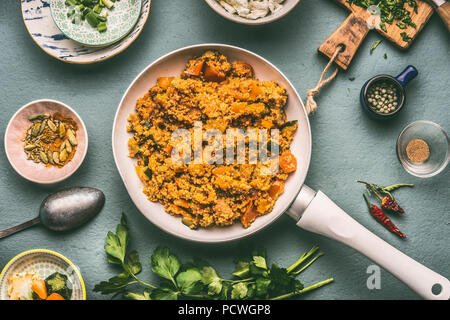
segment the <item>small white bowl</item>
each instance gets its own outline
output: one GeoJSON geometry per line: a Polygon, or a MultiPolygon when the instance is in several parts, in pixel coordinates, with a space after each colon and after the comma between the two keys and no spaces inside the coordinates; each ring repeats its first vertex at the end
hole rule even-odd
{"type": "Polygon", "coordinates": [[[264,17],[254,20],[242,17],[236,14],[231,14],[223,7],[220,4],[217,0],[205,0],[208,5],[221,16],[227,19],[237,23],[249,25],[260,25],[269,23],[280,19],[286,15],[290,12],[299,4],[301,0],[286,0],[282,3],[283,7],[275,13],[271,13],[264,17]]]}
{"type": "Polygon", "coordinates": [[[449,162],[450,156],[450,141],[448,135],[442,127],[433,122],[425,120],[420,120],[412,123],[405,127],[400,134],[397,140],[397,155],[402,165],[407,172],[417,177],[426,178],[434,176],[438,174],[444,170],[449,162]],[[409,142],[414,139],[423,139],[428,145],[430,154],[428,159],[422,162],[413,162],[409,160],[406,152],[406,148],[409,142]]]}
{"type": "Polygon", "coordinates": [[[11,165],[18,174],[29,181],[40,184],[52,184],[60,182],[71,176],[81,165],[86,155],[88,146],[88,136],[85,125],[79,115],[70,107],[58,101],[45,99],[33,101],[20,108],[13,116],[9,122],[5,133],[4,142],[6,155],[11,165]],[[78,128],[76,135],[78,142],[77,148],[73,158],[61,168],[52,166],[50,167],[45,166],[41,163],[36,163],[28,159],[24,150],[24,144],[23,140],[27,130],[31,124],[29,117],[38,114],[53,114],[58,112],[67,117],[72,118],[76,123],[78,128]]]}
{"type": "Polygon", "coordinates": [[[86,291],[83,279],[78,269],[69,259],[57,252],[45,249],[34,249],[20,253],[8,262],[0,274],[0,300],[8,300],[8,279],[15,274],[28,272],[37,274],[43,279],[56,272],[66,275],[72,287],[72,295],[71,300],[86,300],[86,291]]]}

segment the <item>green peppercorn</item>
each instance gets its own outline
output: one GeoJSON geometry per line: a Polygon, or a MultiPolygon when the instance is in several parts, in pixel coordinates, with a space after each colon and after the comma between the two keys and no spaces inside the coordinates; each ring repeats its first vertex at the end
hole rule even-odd
{"type": "Polygon", "coordinates": [[[386,114],[395,111],[398,105],[397,100],[397,90],[395,86],[390,83],[380,82],[374,84],[368,89],[367,94],[367,101],[369,106],[376,112],[386,114]]]}

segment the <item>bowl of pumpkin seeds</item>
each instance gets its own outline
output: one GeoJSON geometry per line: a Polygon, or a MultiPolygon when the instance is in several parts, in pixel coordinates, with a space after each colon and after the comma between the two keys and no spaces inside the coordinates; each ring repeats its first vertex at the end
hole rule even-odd
{"type": "Polygon", "coordinates": [[[12,117],[5,132],[4,143],[7,157],[12,167],[19,175],[28,180],[40,184],[54,184],[69,178],[81,165],[86,155],[88,146],[88,137],[85,125],[80,117],[73,109],[61,102],[47,99],[31,102],[19,109],[12,117]]]}

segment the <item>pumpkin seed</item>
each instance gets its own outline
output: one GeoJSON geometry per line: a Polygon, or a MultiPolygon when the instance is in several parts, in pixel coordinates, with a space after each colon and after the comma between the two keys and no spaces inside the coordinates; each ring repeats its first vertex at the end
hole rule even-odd
{"type": "Polygon", "coordinates": [[[48,159],[46,154],[42,151],[40,151],[39,156],[41,160],[44,164],[47,164],[48,163],[48,159]]]}
{"type": "Polygon", "coordinates": [[[72,146],[76,146],[77,144],[77,140],[72,130],[70,128],[67,132],[67,134],[69,141],[72,146]]]}
{"type": "Polygon", "coordinates": [[[34,137],[36,137],[38,134],[40,129],[40,125],[41,124],[37,123],[32,127],[31,135],[34,137]]]}
{"type": "Polygon", "coordinates": [[[49,162],[49,163],[54,164],[55,164],[53,160],[53,154],[51,150],[48,150],[47,153],[48,158],[49,162]]]}
{"type": "Polygon", "coordinates": [[[44,120],[43,120],[40,125],[38,134],[40,135],[44,130],[46,126],[46,122],[48,121],[44,120]]]}
{"type": "Polygon", "coordinates": [[[48,115],[42,114],[39,114],[29,117],[29,121],[33,122],[37,120],[42,120],[48,118],[48,115]]]}
{"type": "Polygon", "coordinates": [[[67,151],[65,148],[62,152],[61,151],[59,155],[59,159],[61,162],[65,162],[67,159],[68,153],[67,155],[67,151]]]}
{"type": "Polygon", "coordinates": [[[70,118],[62,118],[46,115],[34,115],[28,119],[34,123],[27,129],[25,138],[23,140],[22,138],[24,151],[28,159],[38,163],[48,164],[62,166],[68,161],[70,155],[74,150],[78,142],[75,136],[76,126],[73,126],[70,118]],[[56,144],[59,139],[63,140],[58,151],[54,150],[56,144]]]}
{"type": "Polygon", "coordinates": [[[72,146],[68,140],[66,140],[65,143],[66,149],[68,154],[69,154],[71,153],[73,149],[72,146]]]}
{"type": "Polygon", "coordinates": [[[66,129],[63,123],[60,123],[59,126],[59,135],[62,140],[65,137],[66,133],[66,129]]]}
{"type": "Polygon", "coordinates": [[[47,123],[48,125],[52,131],[56,131],[57,129],[57,128],[53,121],[50,120],[49,119],[47,123]]]}
{"type": "Polygon", "coordinates": [[[60,152],[62,152],[66,147],[66,140],[62,142],[60,146],[60,152]]]}
{"type": "Polygon", "coordinates": [[[25,145],[24,149],[27,151],[34,150],[32,149],[36,148],[36,145],[32,144],[27,144],[29,145],[25,145]]]}
{"type": "Polygon", "coordinates": [[[53,152],[53,156],[52,157],[55,164],[59,164],[60,159],[59,158],[59,153],[57,152],[53,152]]]}

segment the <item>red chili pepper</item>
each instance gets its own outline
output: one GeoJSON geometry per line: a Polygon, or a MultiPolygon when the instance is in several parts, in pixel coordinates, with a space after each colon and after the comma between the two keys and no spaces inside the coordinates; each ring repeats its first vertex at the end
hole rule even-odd
{"type": "Polygon", "coordinates": [[[402,233],[379,207],[369,202],[365,195],[363,195],[364,198],[368,206],[370,214],[380,223],[387,229],[392,232],[403,238],[406,238],[405,234],[402,233]]]}
{"type": "Polygon", "coordinates": [[[405,212],[394,199],[389,196],[385,196],[384,198],[379,197],[381,201],[381,208],[387,210],[389,210],[393,212],[403,213],[405,212]]]}
{"type": "MultiPolygon", "coordinates": [[[[383,187],[380,187],[373,184],[366,183],[366,182],[359,181],[357,182],[365,183],[367,188],[370,192],[372,192],[380,199],[381,203],[381,208],[385,210],[388,210],[392,212],[403,213],[401,214],[405,213],[404,209],[399,206],[399,205],[390,193],[386,192],[383,187]],[[379,194],[378,195],[377,189],[381,190],[383,193],[387,193],[388,195],[382,198],[379,194]]],[[[393,187],[400,186],[408,186],[410,185],[403,184],[395,185],[388,187],[392,189],[393,187]]]]}

